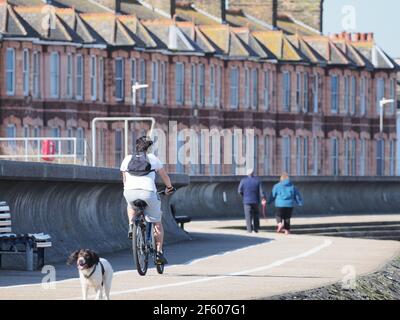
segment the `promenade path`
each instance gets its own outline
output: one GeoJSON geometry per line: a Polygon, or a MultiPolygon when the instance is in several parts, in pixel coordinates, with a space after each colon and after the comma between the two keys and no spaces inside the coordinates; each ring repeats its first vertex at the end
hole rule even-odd
{"type": "MultiPolygon", "coordinates": [[[[303,235],[283,235],[262,231],[257,234],[249,234],[236,227],[243,226],[243,220],[222,220],[218,221],[195,221],[188,224],[186,228],[193,240],[166,246],[165,251],[170,264],[166,266],[165,275],[158,275],[152,265],[145,277],[139,276],[134,268],[131,250],[103,256],[111,262],[115,271],[112,288],[111,299],[149,299],[153,300],[192,299],[262,299],[274,295],[314,288],[341,281],[355,275],[359,276],[374,272],[400,253],[400,241],[359,239],[303,235]]],[[[41,283],[44,276],[40,271],[31,272],[8,270],[0,270],[0,299],[81,299],[81,292],[77,268],[60,263],[55,265],[56,279],[53,288],[45,288],[41,283]]],[[[293,224],[328,223],[391,221],[400,221],[400,215],[377,215],[375,216],[351,216],[304,218],[293,219],[293,224]]],[[[270,219],[261,221],[263,225],[273,225],[274,221],[270,219]]],[[[92,290],[90,297],[95,296],[92,290]]]]}

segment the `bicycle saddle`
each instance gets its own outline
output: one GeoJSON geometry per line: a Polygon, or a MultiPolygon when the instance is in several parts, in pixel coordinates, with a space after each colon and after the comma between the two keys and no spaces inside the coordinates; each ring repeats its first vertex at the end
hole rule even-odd
{"type": "Polygon", "coordinates": [[[147,207],[147,203],[145,201],[138,199],[139,200],[135,200],[133,203],[134,206],[138,208],[143,209],[147,207]]]}

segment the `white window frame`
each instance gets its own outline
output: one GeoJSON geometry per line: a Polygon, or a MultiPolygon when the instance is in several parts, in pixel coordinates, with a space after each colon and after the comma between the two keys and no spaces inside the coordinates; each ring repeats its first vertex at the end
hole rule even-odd
{"type": "Polygon", "coordinates": [[[301,105],[302,89],[301,91],[302,80],[302,76],[300,72],[296,72],[296,108],[298,112],[300,112],[302,108],[301,105]]]}
{"type": "Polygon", "coordinates": [[[198,103],[199,107],[204,107],[205,105],[205,65],[201,63],[199,64],[198,65],[198,103]]]}
{"type": "Polygon", "coordinates": [[[344,140],[344,175],[346,176],[350,175],[350,140],[351,139],[347,138],[345,139],[344,140]]]}
{"type": "Polygon", "coordinates": [[[157,61],[152,61],[151,85],[153,87],[151,88],[152,102],[154,104],[158,104],[159,102],[159,62],[157,61]]]}
{"type": "Polygon", "coordinates": [[[24,138],[29,138],[30,136],[30,126],[26,124],[23,127],[23,132],[24,138]]]}
{"type": "Polygon", "coordinates": [[[291,137],[287,135],[282,137],[282,171],[287,172],[289,175],[291,172],[291,137]]]}
{"type": "Polygon", "coordinates": [[[123,140],[122,131],[121,129],[117,129],[115,130],[114,139],[114,143],[115,141],[114,148],[114,153],[115,167],[117,167],[121,164],[123,157],[123,140]]]}
{"type": "Polygon", "coordinates": [[[41,56],[40,52],[36,51],[34,51],[32,56],[33,66],[33,86],[32,84],[33,97],[38,98],[40,97],[41,93],[41,56]]]}
{"type": "Polygon", "coordinates": [[[376,114],[379,115],[380,113],[380,103],[381,99],[383,99],[385,95],[385,79],[383,78],[377,78],[376,83],[376,114]]]}
{"type": "Polygon", "coordinates": [[[360,174],[361,176],[365,176],[366,174],[366,170],[367,164],[366,166],[367,154],[367,140],[364,138],[363,137],[360,141],[360,174]]]}
{"type": "Polygon", "coordinates": [[[160,102],[161,104],[165,104],[166,100],[166,64],[163,60],[163,62],[161,62],[161,70],[160,89],[160,102]]]}
{"type": "Polygon", "coordinates": [[[77,154],[79,159],[82,160],[84,156],[85,150],[84,152],[85,140],[85,129],[81,127],[78,127],[76,131],[77,143],[77,154]]]}
{"type": "MultiPolygon", "coordinates": [[[[142,59],[140,59],[139,62],[139,70],[138,68],[139,73],[138,75],[140,84],[146,84],[147,78],[147,67],[146,60],[142,59]]],[[[146,103],[147,94],[147,90],[148,89],[144,88],[140,90],[139,91],[139,103],[143,105],[147,104],[146,103]]]]}
{"type": "Polygon", "coordinates": [[[60,94],[60,56],[58,52],[53,51],[50,55],[50,97],[53,98],[59,98],[60,94]]]}
{"type": "Polygon", "coordinates": [[[336,137],[332,137],[331,140],[331,172],[332,176],[339,176],[339,139],[336,137]]]}
{"type": "Polygon", "coordinates": [[[272,141],[272,136],[268,135],[267,134],[264,138],[264,174],[266,175],[270,175],[271,173],[272,162],[271,161],[271,157],[272,151],[271,153],[272,141]]]}
{"type": "Polygon", "coordinates": [[[124,82],[125,84],[124,77],[125,72],[124,65],[124,58],[120,57],[119,57],[115,59],[115,77],[114,81],[115,85],[115,100],[119,102],[123,101],[124,99],[124,82]],[[121,74],[118,74],[119,65],[120,63],[120,66],[121,74]]]}
{"type": "Polygon", "coordinates": [[[299,176],[303,175],[302,174],[302,141],[303,141],[302,137],[298,136],[297,138],[296,136],[296,174],[299,176]]]}
{"type": "Polygon", "coordinates": [[[216,104],[216,79],[215,75],[216,75],[215,71],[215,67],[216,66],[212,65],[210,67],[210,86],[209,103],[211,107],[214,107],[216,104]]]}
{"type": "Polygon", "coordinates": [[[76,92],[75,92],[77,101],[78,100],[83,100],[84,92],[84,60],[82,55],[78,54],[77,56],[76,54],[76,64],[75,68],[76,68],[75,72],[76,80],[76,92]]]}
{"type": "Polygon", "coordinates": [[[185,67],[184,63],[180,62],[177,62],[175,66],[175,83],[176,87],[175,91],[176,93],[175,100],[177,105],[184,105],[185,97],[185,89],[184,85],[185,81],[185,67]]]}
{"type": "Polygon", "coordinates": [[[219,66],[217,68],[217,75],[216,79],[217,83],[216,97],[216,101],[215,103],[218,108],[221,107],[222,101],[222,68],[223,67],[219,66]]]}
{"type": "MultiPolygon", "coordinates": [[[[71,155],[72,154],[74,153],[73,146],[73,141],[67,141],[67,154],[71,155]]],[[[73,138],[74,136],[74,128],[72,127],[68,127],[67,130],[67,137],[69,138],[73,138]]]]}
{"type": "Polygon", "coordinates": [[[344,112],[346,115],[349,114],[350,108],[350,83],[349,76],[344,76],[344,112]]]}
{"type": "Polygon", "coordinates": [[[376,140],[376,175],[379,176],[384,176],[385,174],[385,140],[383,139],[380,139],[376,140]]]}
{"type": "Polygon", "coordinates": [[[396,164],[396,145],[395,140],[391,139],[389,142],[389,175],[391,176],[395,176],[396,164]]]}
{"type": "Polygon", "coordinates": [[[396,93],[396,79],[392,79],[394,78],[390,79],[390,99],[392,99],[395,101],[390,104],[390,113],[393,114],[395,113],[396,109],[397,100],[396,93]]]}
{"type": "Polygon", "coordinates": [[[351,172],[349,173],[353,176],[357,175],[357,141],[354,137],[352,140],[351,138],[350,151],[350,166],[351,172]]]}
{"type": "Polygon", "coordinates": [[[268,70],[264,70],[264,110],[267,111],[269,110],[270,106],[270,71],[268,70]]]}
{"type": "Polygon", "coordinates": [[[356,102],[357,93],[357,89],[356,78],[353,74],[350,79],[350,113],[351,115],[355,115],[356,113],[356,106],[357,100],[356,102]]]}
{"type": "Polygon", "coordinates": [[[239,71],[238,67],[234,67],[230,68],[230,105],[232,109],[238,109],[239,107],[239,71]]]}
{"type": "Polygon", "coordinates": [[[308,93],[309,87],[309,77],[307,72],[306,71],[303,75],[303,111],[304,113],[308,113],[309,109],[309,91],[308,93]]]}
{"type": "MultiPolygon", "coordinates": [[[[6,130],[6,137],[9,138],[16,138],[17,134],[17,129],[15,124],[8,124],[6,130]]],[[[13,141],[9,141],[7,144],[7,146],[12,148],[14,150],[16,147],[16,142],[15,140],[13,141]]]]}
{"type": "Polygon", "coordinates": [[[313,111],[314,113],[318,113],[319,111],[319,74],[317,73],[314,74],[313,89],[313,111]]]}
{"type": "Polygon", "coordinates": [[[105,98],[105,80],[104,82],[105,76],[105,66],[104,59],[105,58],[101,57],[99,59],[99,100],[100,102],[104,102],[105,98]]]}
{"type": "Polygon", "coordinates": [[[66,95],[68,98],[72,98],[73,96],[73,58],[72,54],[68,54],[67,56],[66,77],[66,95]]]}
{"type": "Polygon", "coordinates": [[[338,75],[331,75],[330,79],[331,97],[331,112],[332,114],[336,114],[339,113],[340,105],[340,79],[338,75]],[[336,86],[334,86],[334,79],[335,81],[336,86]]]}
{"type": "Polygon", "coordinates": [[[196,66],[195,64],[191,64],[190,67],[190,89],[191,105],[194,106],[197,104],[196,89],[196,85],[197,79],[196,75],[197,73],[196,66]]]}
{"type": "Polygon", "coordinates": [[[252,88],[251,101],[251,107],[253,110],[257,110],[258,108],[258,104],[259,100],[258,96],[259,90],[259,82],[258,69],[254,68],[251,71],[251,84],[252,88]]]}
{"type": "Polygon", "coordinates": [[[90,76],[91,100],[93,101],[97,100],[97,57],[93,55],[90,58],[90,76]]]}
{"type": "Polygon", "coordinates": [[[367,99],[366,95],[367,89],[367,81],[366,77],[361,77],[360,82],[360,115],[365,117],[367,109],[367,103],[366,105],[367,99]]]}
{"type": "MultiPolygon", "coordinates": [[[[135,85],[137,81],[137,62],[135,58],[131,58],[133,59],[130,59],[130,68],[131,74],[130,72],[131,78],[130,76],[131,82],[131,86],[135,85]]],[[[133,100],[133,90],[131,90],[131,96],[133,100]]]]}
{"type": "Polygon", "coordinates": [[[287,112],[290,112],[291,106],[291,72],[287,71],[284,71],[283,74],[283,84],[282,88],[283,92],[283,110],[287,112]]]}
{"type": "Polygon", "coordinates": [[[313,137],[313,175],[317,176],[319,173],[319,154],[320,150],[319,145],[319,138],[317,137],[313,137]]]}
{"type": "Polygon", "coordinates": [[[308,174],[308,163],[309,145],[309,141],[307,136],[305,136],[303,140],[302,157],[303,157],[302,162],[303,160],[303,175],[307,176],[308,174]]]}
{"type": "Polygon", "coordinates": [[[15,75],[16,65],[15,52],[14,48],[7,48],[6,53],[6,65],[5,63],[6,71],[6,92],[8,96],[12,96],[15,95],[15,75]],[[11,61],[8,60],[11,59],[11,61]]]}
{"type": "Polygon", "coordinates": [[[245,68],[244,73],[244,98],[243,105],[244,103],[244,108],[250,108],[250,94],[251,90],[250,85],[250,70],[247,68],[245,68]]]}
{"type": "Polygon", "coordinates": [[[30,92],[30,58],[29,49],[24,49],[23,52],[23,92],[24,96],[28,96],[30,92]]]}

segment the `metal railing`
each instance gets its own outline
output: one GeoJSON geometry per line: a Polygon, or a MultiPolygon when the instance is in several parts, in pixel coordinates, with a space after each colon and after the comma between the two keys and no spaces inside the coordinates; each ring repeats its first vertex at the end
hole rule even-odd
{"type": "Polygon", "coordinates": [[[59,163],[66,163],[69,161],[61,161],[65,159],[72,159],[73,164],[79,164],[87,165],[87,140],[72,137],[66,138],[40,137],[35,137],[33,138],[0,138],[0,159],[16,159],[24,161],[30,161],[35,159],[39,162],[43,161],[46,162],[53,161],[57,159],[59,163]],[[52,141],[55,143],[56,147],[54,154],[43,154],[42,151],[43,141],[52,141]],[[67,148],[67,153],[62,153],[63,148],[61,144],[63,142],[72,143],[72,146],[68,145],[67,148]],[[78,142],[83,143],[83,150],[78,150],[78,142]],[[21,146],[19,142],[24,142],[21,146]]]}

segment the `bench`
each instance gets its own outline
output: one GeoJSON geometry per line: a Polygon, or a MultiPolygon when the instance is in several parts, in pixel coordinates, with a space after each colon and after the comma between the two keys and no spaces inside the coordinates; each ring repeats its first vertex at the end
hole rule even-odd
{"type": "Polygon", "coordinates": [[[2,257],[3,254],[26,254],[26,271],[33,271],[33,262],[34,254],[37,254],[37,269],[44,267],[44,249],[52,246],[50,235],[44,234],[45,233],[25,234],[19,234],[19,235],[12,233],[12,225],[10,209],[6,202],[0,202],[0,267],[1,269],[2,257]]]}
{"type": "Polygon", "coordinates": [[[175,220],[180,226],[184,231],[184,224],[187,223],[191,222],[191,218],[188,216],[176,216],[175,213],[175,209],[173,205],[170,205],[171,212],[175,220]]]}

